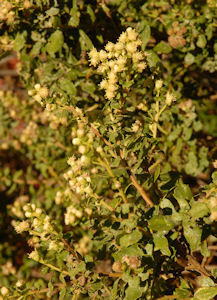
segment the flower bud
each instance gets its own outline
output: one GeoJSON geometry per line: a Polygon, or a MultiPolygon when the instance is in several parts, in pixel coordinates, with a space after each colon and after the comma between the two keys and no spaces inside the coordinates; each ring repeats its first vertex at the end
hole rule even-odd
{"type": "Polygon", "coordinates": [[[80,145],[78,149],[78,150],[81,154],[85,154],[87,151],[87,150],[86,146],[82,145],[80,145]]]}
{"type": "Polygon", "coordinates": [[[75,145],[79,145],[81,141],[80,138],[73,138],[72,142],[74,146],[75,145]]]}
{"type": "Polygon", "coordinates": [[[1,289],[1,293],[4,297],[5,296],[10,293],[9,292],[9,291],[7,287],[3,286],[1,289]]]}
{"type": "Polygon", "coordinates": [[[39,84],[35,84],[34,89],[35,87],[36,92],[37,90],[38,92],[41,87],[41,85],[39,84]]]}
{"type": "Polygon", "coordinates": [[[161,80],[156,80],[155,85],[156,90],[160,90],[163,85],[163,81],[161,80]]]}

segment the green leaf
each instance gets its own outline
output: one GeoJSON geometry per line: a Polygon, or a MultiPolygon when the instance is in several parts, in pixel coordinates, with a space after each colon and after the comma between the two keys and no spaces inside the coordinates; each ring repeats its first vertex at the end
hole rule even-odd
{"type": "Polygon", "coordinates": [[[155,251],[160,250],[163,255],[165,255],[170,256],[171,254],[170,249],[169,251],[168,241],[166,237],[161,233],[157,233],[153,234],[153,239],[155,247],[154,249],[155,251]]]}
{"type": "Polygon", "coordinates": [[[80,13],[77,8],[78,7],[73,7],[70,11],[70,15],[71,15],[70,19],[68,23],[68,25],[74,27],[78,27],[80,20],[80,13]]]}
{"type": "Polygon", "coordinates": [[[194,55],[190,54],[192,53],[187,53],[184,59],[186,64],[190,65],[194,63],[195,59],[194,55]]]}
{"type": "Polygon", "coordinates": [[[151,229],[155,231],[162,231],[167,232],[173,228],[174,226],[174,224],[166,217],[162,215],[156,215],[158,216],[153,216],[149,221],[150,230],[151,229]]]}
{"type": "Polygon", "coordinates": [[[181,209],[187,209],[189,208],[189,204],[188,203],[186,200],[191,200],[193,196],[189,186],[180,182],[179,182],[176,187],[173,194],[175,198],[178,202],[181,209]]]}
{"type": "Polygon", "coordinates": [[[139,277],[135,277],[129,280],[128,281],[128,285],[129,285],[127,289],[126,288],[125,298],[123,299],[127,300],[130,300],[135,299],[135,300],[141,297],[142,293],[142,288],[140,286],[140,279],[139,277]]]}
{"type": "Polygon", "coordinates": [[[90,94],[93,94],[95,92],[96,88],[95,84],[93,82],[89,81],[84,81],[86,82],[82,83],[82,90],[90,94]]]}
{"type": "Polygon", "coordinates": [[[53,57],[55,53],[61,50],[64,42],[64,37],[62,31],[58,30],[51,35],[46,46],[46,51],[53,57]]]}
{"type": "Polygon", "coordinates": [[[42,43],[40,42],[36,42],[33,47],[31,51],[30,50],[30,55],[35,56],[37,56],[40,52],[42,45],[42,43]]]}
{"type": "Polygon", "coordinates": [[[54,288],[52,281],[49,281],[48,286],[50,292],[52,292],[54,288]]]}
{"type": "Polygon", "coordinates": [[[170,53],[172,50],[171,46],[166,42],[165,41],[161,41],[161,42],[157,44],[154,48],[154,49],[156,52],[165,53],[170,53]]]}
{"type": "Polygon", "coordinates": [[[18,32],[14,41],[14,49],[15,51],[19,51],[24,47],[26,39],[27,32],[25,31],[24,31],[21,33],[18,32]]]}
{"type": "Polygon", "coordinates": [[[68,79],[62,79],[60,82],[60,88],[64,90],[69,96],[73,96],[76,95],[76,89],[73,83],[73,82],[68,79]]]}
{"type": "Polygon", "coordinates": [[[191,252],[196,250],[199,246],[201,242],[201,240],[202,230],[197,226],[199,225],[194,224],[193,221],[185,221],[185,220],[183,221],[184,235],[185,237],[190,246],[191,250],[191,252]]]}
{"type": "Polygon", "coordinates": [[[216,171],[212,173],[212,177],[213,183],[217,184],[217,171],[216,171]]]}
{"type": "Polygon", "coordinates": [[[210,40],[212,38],[213,34],[213,27],[211,24],[207,26],[205,32],[208,40],[210,40]]]}
{"type": "Polygon", "coordinates": [[[203,35],[199,35],[196,45],[201,48],[204,48],[206,46],[207,40],[206,42],[206,37],[203,35]]]}
{"type": "Polygon", "coordinates": [[[147,61],[150,68],[156,67],[157,64],[161,62],[161,61],[157,54],[154,52],[150,50],[148,51],[146,51],[147,57],[147,61]]]}
{"type": "Polygon", "coordinates": [[[149,25],[146,25],[141,33],[140,32],[140,37],[142,41],[142,44],[141,47],[143,51],[145,49],[148,42],[150,38],[151,34],[151,30],[149,25]]]}
{"type": "Polygon", "coordinates": [[[109,299],[112,300],[116,300],[117,299],[117,295],[119,286],[119,281],[120,279],[119,278],[114,282],[110,297],[109,299]]]}
{"type": "Polygon", "coordinates": [[[175,299],[183,299],[189,297],[190,293],[189,289],[181,288],[182,287],[176,289],[174,294],[178,296],[179,297],[175,299]]]}
{"type": "Polygon", "coordinates": [[[154,181],[155,183],[158,178],[160,174],[160,165],[158,164],[155,170],[154,175],[154,181]]]}
{"type": "Polygon", "coordinates": [[[120,246],[125,248],[129,246],[137,243],[142,238],[142,234],[139,230],[135,230],[130,233],[125,235],[120,238],[120,246]]]}
{"type": "Polygon", "coordinates": [[[199,286],[206,287],[215,287],[216,285],[214,281],[209,277],[205,276],[201,277],[200,277],[198,281],[199,286]]]}
{"type": "Polygon", "coordinates": [[[93,48],[93,45],[91,40],[90,39],[83,30],[80,29],[79,31],[80,37],[79,39],[81,47],[81,50],[89,50],[93,48]]]}
{"type": "Polygon", "coordinates": [[[200,174],[198,163],[197,157],[194,152],[192,152],[192,151],[188,153],[188,157],[187,160],[188,160],[185,167],[185,170],[188,175],[197,176],[199,172],[200,174]]]}
{"type": "Polygon", "coordinates": [[[209,257],[210,256],[210,252],[207,246],[207,242],[205,239],[201,244],[201,254],[205,257],[209,257]]]}
{"type": "Polygon", "coordinates": [[[112,255],[115,261],[121,261],[122,257],[126,255],[133,256],[143,256],[144,254],[144,253],[138,246],[138,245],[133,244],[135,245],[128,246],[130,247],[126,247],[120,248],[122,249],[112,255]]]}
{"type": "Polygon", "coordinates": [[[69,253],[69,252],[65,250],[63,251],[59,254],[58,253],[59,258],[63,261],[66,261],[67,257],[68,259],[69,253]]]}
{"type": "Polygon", "coordinates": [[[61,288],[58,299],[60,300],[64,300],[66,295],[66,288],[64,287],[65,288],[61,288]]]}
{"type": "Polygon", "coordinates": [[[90,4],[88,4],[87,7],[87,12],[89,15],[91,19],[92,23],[94,23],[96,19],[95,13],[94,12],[90,4]]]}
{"type": "Polygon", "coordinates": [[[50,16],[58,15],[59,11],[59,9],[54,7],[51,7],[50,9],[46,11],[46,14],[50,16]]]}
{"type": "Polygon", "coordinates": [[[192,217],[196,219],[202,218],[203,217],[207,215],[208,213],[209,215],[209,210],[206,204],[201,202],[195,202],[197,201],[193,202],[192,206],[189,212],[192,217]]]}
{"type": "Polygon", "coordinates": [[[217,294],[217,287],[201,287],[203,288],[199,288],[196,292],[194,296],[195,297],[200,300],[210,300],[214,299],[214,298],[217,294]]]}

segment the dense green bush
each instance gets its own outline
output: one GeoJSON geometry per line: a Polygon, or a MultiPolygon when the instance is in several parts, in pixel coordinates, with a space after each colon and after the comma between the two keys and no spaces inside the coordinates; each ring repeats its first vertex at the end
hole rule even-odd
{"type": "Polygon", "coordinates": [[[1,299],[192,299],[196,300],[213,299],[217,296],[217,272],[215,255],[217,227],[217,130],[216,104],[217,86],[217,4],[215,0],[158,0],[99,0],[95,1],[73,0],[2,0],[0,4],[0,54],[2,59],[15,50],[19,59],[18,67],[23,86],[19,91],[0,91],[0,191],[1,195],[0,274],[1,299]]]}

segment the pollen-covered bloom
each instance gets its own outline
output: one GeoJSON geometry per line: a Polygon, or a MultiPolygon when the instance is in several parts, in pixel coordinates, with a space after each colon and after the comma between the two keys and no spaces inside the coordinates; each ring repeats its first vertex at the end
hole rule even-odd
{"type": "Polygon", "coordinates": [[[16,222],[16,221],[12,223],[13,227],[14,227],[16,232],[19,233],[21,233],[25,231],[29,231],[27,230],[31,227],[30,226],[28,221],[16,222]]]}
{"type": "Polygon", "coordinates": [[[39,255],[37,250],[32,251],[29,255],[28,255],[30,259],[32,259],[36,261],[39,261],[40,260],[39,255]]]}
{"type": "Polygon", "coordinates": [[[101,74],[105,77],[100,84],[101,89],[104,89],[106,98],[110,100],[114,98],[117,94],[120,86],[119,82],[123,75],[122,73],[129,70],[129,73],[134,72],[142,73],[146,67],[145,54],[141,52],[138,48],[142,43],[136,30],[130,27],[126,31],[121,34],[116,44],[110,43],[109,41],[105,47],[105,50],[100,50],[99,52],[94,48],[89,52],[90,62],[94,67],[98,66],[97,72],[101,74]]]}

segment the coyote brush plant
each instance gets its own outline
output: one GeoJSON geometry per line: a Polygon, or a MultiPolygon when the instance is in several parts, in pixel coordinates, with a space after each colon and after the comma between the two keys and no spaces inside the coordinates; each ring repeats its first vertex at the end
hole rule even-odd
{"type": "Polygon", "coordinates": [[[60,1],[40,0],[10,1],[4,0],[0,5],[0,53],[2,61],[7,58],[11,51],[15,51],[19,59],[17,66],[23,88],[0,91],[0,185],[1,201],[0,220],[1,224],[0,267],[0,299],[96,299],[124,300],[139,299],[173,299],[212,300],[217,296],[216,239],[217,210],[216,91],[216,63],[217,43],[216,24],[217,8],[212,1],[150,1],[81,1],[60,1]]]}

